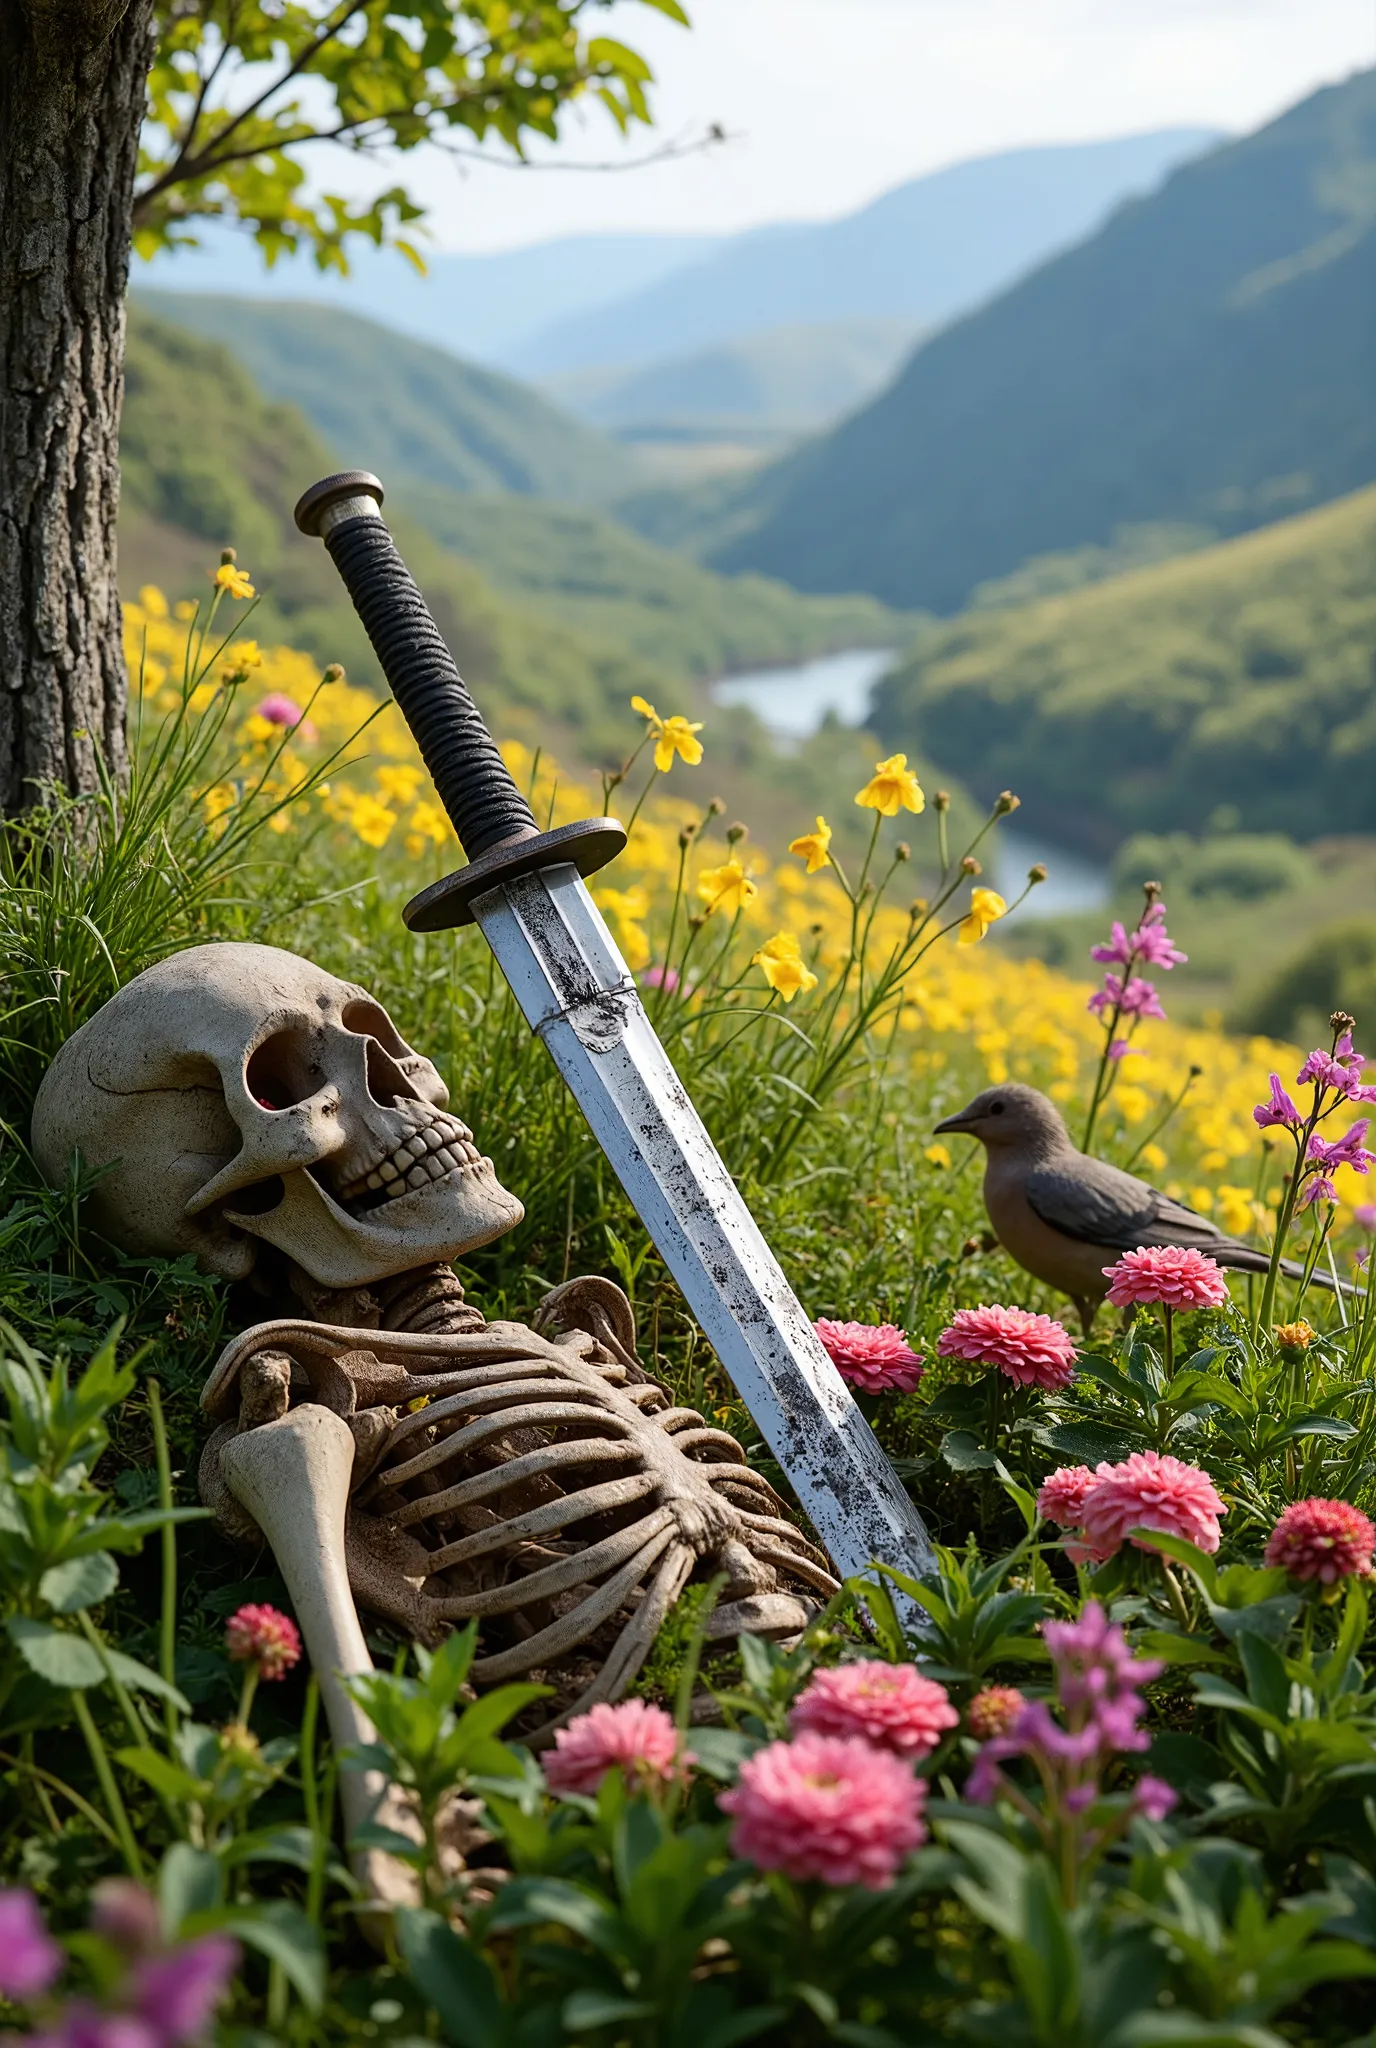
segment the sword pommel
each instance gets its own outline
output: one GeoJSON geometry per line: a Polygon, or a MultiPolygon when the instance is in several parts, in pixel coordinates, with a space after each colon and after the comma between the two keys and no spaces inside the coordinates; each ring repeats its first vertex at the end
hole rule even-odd
{"type": "Polygon", "coordinates": [[[355,469],[325,477],[305,492],[294,510],[300,531],[322,539],[344,583],[471,865],[427,889],[406,908],[406,921],[412,928],[431,931],[472,921],[472,898],[522,873],[570,862],[585,876],[604,865],[624,847],[626,834],[617,820],[602,817],[541,834],[529,805],[514,782],[380,513],[384,490],[376,476],[355,469]]]}

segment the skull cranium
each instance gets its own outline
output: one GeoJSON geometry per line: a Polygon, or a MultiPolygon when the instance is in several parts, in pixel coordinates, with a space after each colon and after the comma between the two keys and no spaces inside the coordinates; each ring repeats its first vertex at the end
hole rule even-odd
{"type": "Polygon", "coordinates": [[[87,1168],[105,1168],[91,1194],[94,1219],[107,1237],[128,1250],[169,1255],[193,1252],[203,1269],[239,1280],[252,1270],[262,1241],[277,1247],[323,1287],[361,1286],[483,1245],[520,1221],[524,1211],[480,1155],[466,1126],[446,1110],[447,1090],[433,1064],[408,1046],[376,999],[292,953],[257,945],[223,943],[191,948],[155,965],[126,985],[62,1047],[40,1087],[33,1118],[33,1151],[46,1178],[58,1183],[76,1154],[87,1168]]]}

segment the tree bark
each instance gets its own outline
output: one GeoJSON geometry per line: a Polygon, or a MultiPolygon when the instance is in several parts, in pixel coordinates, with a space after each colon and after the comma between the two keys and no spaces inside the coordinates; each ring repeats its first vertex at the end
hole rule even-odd
{"type": "Polygon", "coordinates": [[[80,794],[96,786],[98,749],[117,776],[124,771],[126,695],[117,582],[118,441],[134,175],[153,41],[152,0],[0,0],[0,813],[31,806],[46,783],[80,794]]]}

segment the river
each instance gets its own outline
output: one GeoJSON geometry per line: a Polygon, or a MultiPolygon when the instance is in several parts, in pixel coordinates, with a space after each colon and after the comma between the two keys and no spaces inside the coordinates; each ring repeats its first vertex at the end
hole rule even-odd
{"type": "MultiPolygon", "coordinates": [[[[795,743],[816,731],[830,712],[843,724],[863,725],[875,685],[894,658],[892,650],[852,649],[789,666],[736,674],[715,684],[713,694],[720,703],[748,705],[782,744],[795,743]]],[[[1049,879],[1035,891],[1021,916],[1047,916],[1102,907],[1110,896],[1107,871],[1033,827],[1005,822],[998,828],[991,867],[994,884],[1010,899],[1022,890],[1028,868],[1039,860],[1047,866],[1049,879]]]]}

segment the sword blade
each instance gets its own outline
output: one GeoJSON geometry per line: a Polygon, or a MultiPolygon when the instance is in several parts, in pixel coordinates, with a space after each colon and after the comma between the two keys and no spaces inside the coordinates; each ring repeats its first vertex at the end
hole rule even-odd
{"type": "Polygon", "coordinates": [[[653,1030],[623,959],[576,868],[562,865],[514,879],[473,900],[474,913],[531,1028],[542,1038],[667,1267],[843,1576],[861,1573],[877,1560],[918,1575],[932,1566],[932,1552],[924,1526],[770,1250],[653,1030]]]}

